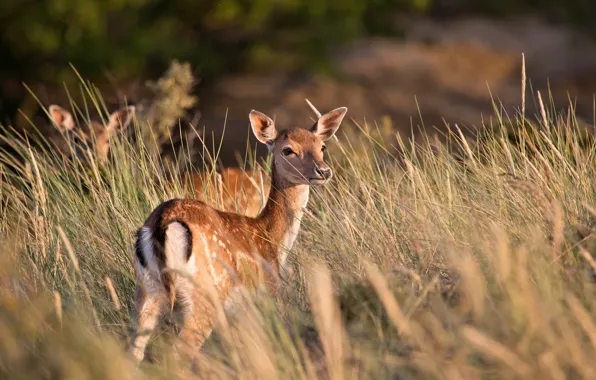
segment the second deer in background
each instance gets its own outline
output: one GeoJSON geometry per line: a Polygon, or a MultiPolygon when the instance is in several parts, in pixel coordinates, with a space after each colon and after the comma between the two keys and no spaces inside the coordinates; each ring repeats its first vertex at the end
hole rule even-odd
{"type": "Polygon", "coordinates": [[[50,105],[48,109],[50,119],[61,136],[56,136],[52,135],[48,140],[55,145],[59,153],[67,157],[76,157],[83,162],[88,162],[91,158],[88,153],[93,153],[100,163],[104,164],[108,161],[111,139],[115,136],[117,132],[125,130],[132,121],[135,113],[135,107],[130,105],[112,113],[105,124],[102,121],[92,120],[88,123],[76,123],[75,119],[71,113],[65,109],[57,105],[50,105]]]}
{"type": "MultiPolygon", "coordinates": [[[[82,162],[88,163],[92,158],[89,153],[96,157],[99,163],[104,164],[108,161],[112,139],[119,130],[124,131],[132,121],[135,114],[135,107],[131,106],[123,108],[111,114],[106,124],[94,119],[86,124],[76,123],[74,116],[67,110],[57,105],[50,105],[48,109],[50,120],[54,125],[56,132],[47,138],[59,153],[66,157],[75,157],[82,162]]],[[[218,207],[225,211],[232,211],[251,216],[256,216],[263,206],[269,191],[269,178],[263,169],[259,169],[252,171],[234,167],[219,169],[215,174],[215,179],[206,172],[202,172],[191,174],[189,182],[183,183],[188,197],[191,192],[189,186],[194,190],[194,194],[200,199],[209,194],[215,194],[218,207]]]]}

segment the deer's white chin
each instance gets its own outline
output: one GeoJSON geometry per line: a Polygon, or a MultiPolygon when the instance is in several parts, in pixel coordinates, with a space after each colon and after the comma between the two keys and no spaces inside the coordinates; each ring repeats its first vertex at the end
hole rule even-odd
{"type": "Polygon", "coordinates": [[[327,183],[328,181],[328,179],[318,178],[312,178],[314,179],[309,179],[309,184],[314,185],[323,185],[327,183]]]}

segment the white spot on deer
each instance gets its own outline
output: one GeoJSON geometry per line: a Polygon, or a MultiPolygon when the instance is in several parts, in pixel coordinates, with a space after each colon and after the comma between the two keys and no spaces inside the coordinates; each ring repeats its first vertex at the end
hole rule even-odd
{"type": "Polygon", "coordinates": [[[209,252],[209,244],[205,235],[201,235],[201,239],[203,243],[203,249],[207,265],[208,265],[209,272],[216,286],[220,283],[224,276],[218,276],[216,272],[214,267],[213,260],[217,256],[217,252],[213,251],[214,252],[209,252]]]}
{"type": "Polygon", "coordinates": [[[230,317],[234,317],[240,309],[242,304],[244,300],[244,296],[243,295],[240,287],[236,286],[231,291],[225,300],[223,305],[225,313],[230,317]]]}
{"type": "Polygon", "coordinates": [[[241,267],[241,263],[244,262],[249,262],[253,264],[258,264],[258,261],[253,257],[249,255],[242,251],[236,251],[234,255],[236,258],[236,270],[239,270],[241,267]]]}

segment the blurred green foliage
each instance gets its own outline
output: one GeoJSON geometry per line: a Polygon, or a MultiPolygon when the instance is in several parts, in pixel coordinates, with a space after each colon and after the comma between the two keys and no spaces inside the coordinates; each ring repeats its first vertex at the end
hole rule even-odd
{"type": "Polygon", "coordinates": [[[203,77],[214,78],[223,73],[247,67],[253,70],[268,70],[273,67],[304,68],[328,71],[325,53],[328,48],[363,34],[385,34],[395,32],[395,12],[429,12],[436,15],[456,14],[478,11],[496,15],[505,15],[535,8],[565,20],[587,20],[596,8],[592,0],[572,0],[564,2],[556,0],[246,0],[4,0],[0,2],[0,52],[0,115],[6,115],[21,105],[25,92],[21,82],[29,84],[43,83],[50,93],[62,84],[78,81],[68,64],[73,65],[87,78],[97,83],[107,83],[122,90],[126,83],[159,76],[173,59],[189,61],[203,77]]]}
{"type": "Polygon", "coordinates": [[[3,0],[0,4],[0,21],[3,31],[0,35],[0,48],[4,56],[0,63],[0,80],[3,84],[1,98],[22,97],[20,82],[34,83],[42,82],[49,86],[76,80],[69,65],[73,65],[87,78],[96,81],[107,74],[112,81],[138,79],[161,74],[172,59],[188,60],[200,70],[202,75],[210,77],[252,64],[256,67],[276,65],[323,67],[325,48],[366,32],[370,25],[375,25],[375,32],[380,32],[382,25],[390,26],[388,10],[393,8],[410,9],[425,9],[429,0],[198,0],[3,0]]]}

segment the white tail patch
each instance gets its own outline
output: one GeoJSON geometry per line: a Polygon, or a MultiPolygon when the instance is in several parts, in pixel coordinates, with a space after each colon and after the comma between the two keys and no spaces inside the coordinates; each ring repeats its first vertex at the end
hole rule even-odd
{"type": "Polygon", "coordinates": [[[150,227],[145,226],[140,229],[138,237],[139,241],[138,242],[140,249],[140,254],[143,260],[135,255],[135,259],[134,262],[137,269],[137,277],[142,285],[144,291],[149,294],[156,294],[164,291],[164,286],[161,280],[159,265],[156,259],[154,252],[153,235],[150,227]],[[145,262],[145,267],[140,263],[145,262]]]}
{"type": "MultiPolygon", "coordinates": [[[[146,269],[155,274],[159,274],[158,264],[155,257],[154,253],[154,249],[152,232],[150,228],[145,226],[140,229],[139,236],[139,242],[141,254],[143,257],[147,267],[146,269]]],[[[136,259],[135,261],[141,274],[145,270],[136,259]]]]}
{"type": "Polygon", "coordinates": [[[183,305],[183,307],[190,311],[193,307],[191,298],[193,290],[193,283],[191,278],[196,272],[196,264],[194,254],[187,258],[188,251],[191,247],[192,242],[189,239],[189,235],[187,227],[178,222],[172,222],[167,227],[165,233],[165,250],[166,268],[175,271],[170,274],[173,281],[170,295],[170,301],[172,308],[176,299],[183,305]]]}
{"type": "Polygon", "coordinates": [[[188,231],[184,225],[178,222],[172,222],[167,227],[165,233],[165,247],[166,267],[173,270],[183,272],[188,275],[193,275],[195,271],[192,255],[187,262],[187,253],[191,243],[189,240],[188,231]]]}

